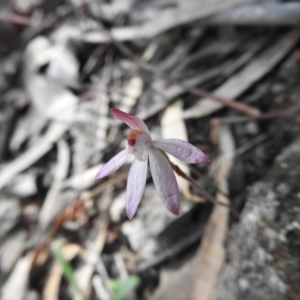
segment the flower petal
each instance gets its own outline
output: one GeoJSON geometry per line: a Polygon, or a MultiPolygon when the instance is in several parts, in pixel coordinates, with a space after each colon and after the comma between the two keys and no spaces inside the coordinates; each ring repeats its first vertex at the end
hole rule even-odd
{"type": "Polygon", "coordinates": [[[119,110],[115,108],[111,108],[113,109],[110,109],[111,114],[117,119],[123,122],[128,125],[132,129],[141,131],[150,135],[150,132],[148,128],[144,122],[139,118],[135,116],[130,115],[119,110]]]}
{"type": "Polygon", "coordinates": [[[148,160],[141,161],[137,160],[135,160],[132,165],[129,172],[127,183],[126,206],[126,212],[129,219],[132,219],[135,214],[142,197],[145,189],[147,170],[148,160]]]}
{"type": "Polygon", "coordinates": [[[210,162],[210,159],[199,149],[187,142],[181,140],[173,139],[163,139],[159,140],[153,141],[153,146],[158,148],[162,150],[187,163],[191,164],[202,163],[206,163],[210,162]]]}
{"type": "Polygon", "coordinates": [[[100,179],[109,175],[121,167],[127,160],[129,156],[128,151],[125,149],[124,149],[116,155],[103,166],[99,171],[96,176],[96,179],[100,179]]]}
{"type": "Polygon", "coordinates": [[[169,211],[176,215],[179,215],[180,205],[178,199],[178,187],[176,179],[170,163],[161,151],[153,147],[149,149],[149,156],[150,168],[153,179],[154,184],[159,195],[164,204],[169,211]]]}

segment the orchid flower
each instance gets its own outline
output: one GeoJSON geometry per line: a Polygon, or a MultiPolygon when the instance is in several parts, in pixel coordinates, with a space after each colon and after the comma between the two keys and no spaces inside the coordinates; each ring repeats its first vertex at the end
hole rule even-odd
{"type": "Polygon", "coordinates": [[[136,212],[142,197],[145,189],[148,164],[148,158],[153,181],[156,189],[162,201],[168,210],[175,215],[179,215],[180,206],[178,198],[179,194],[177,182],[170,163],[165,153],[166,152],[177,158],[189,164],[204,163],[210,162],[209,158],[200,150],[187,142],[181,140],[171,139],[166,139],[152,140],[150,132],[147,126],[142,120],[135,116],[127,114],[113,107],[110,111],[115,118],[125,123],[132,129],[129,133],[127,140],[126,148],[120,152],[105,164],[96,175],[96,179],[100,179],[109,175],[118,169],[128,160],[130,156],[134,156],[134,160],[130,169],[127,182],[126,211],[128,218],[132,219],[136,212]]]}

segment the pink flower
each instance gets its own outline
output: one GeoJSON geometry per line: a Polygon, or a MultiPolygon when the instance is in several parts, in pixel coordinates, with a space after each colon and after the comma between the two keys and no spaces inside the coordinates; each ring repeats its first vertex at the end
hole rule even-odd
{"type": "Polygon", "coordinates": [[[209,158],[200,150],[192,145],[182,140],[168,139],[152,140],[149,129],[143,121],[135,116],[129,115],[113,107],[110,111],[115,118],[125,123],[132,129],[128,135],[126,148],[115,156],[101,168],[95,179],[100,179],[111,174],[118,169],[127,161],[129,157],[133,155],[135,159],[130,169],[127,182],[126,211],[128,218],[132,219],[135,214],[144,192],[146,181],[148,162],[148,157],[154,184],[159,195],[166,208],[175,215],[179,215],[180,205],[178,199],[179,194],[177,182],[173,171],[169,161],[164,153],[164,151],[176,157],[189,164],[204,163],[210,162],[209,158]]]}

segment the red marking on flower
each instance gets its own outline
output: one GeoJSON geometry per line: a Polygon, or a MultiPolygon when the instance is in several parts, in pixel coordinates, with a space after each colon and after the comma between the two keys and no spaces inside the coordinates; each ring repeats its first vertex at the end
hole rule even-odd
{"type": "Polygon", "coordinates": [[[136,139],[128,139],[128,145],[130,146],[134,146],[136,142],[136,139]]]}
{"type": "Polygon", "coordinates": [[[131,132],[129,133],[127,141],[129,146],[134,146],[136,144],[136,140],[139,136],[143,134],[143,132],[136,130],[131,130],[133,131],[129,131],[131,132]]]}

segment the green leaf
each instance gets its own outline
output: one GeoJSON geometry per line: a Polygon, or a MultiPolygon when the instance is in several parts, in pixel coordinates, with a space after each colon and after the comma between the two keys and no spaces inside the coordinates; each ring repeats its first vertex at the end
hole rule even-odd
{"type": "Polygon", "coordinates": [[[127,280],[122,281],[118,280],[112,280],[111,283],[111,289],[114,293],[113,298],[112,300],[125,300],[127,296],[139,286],[141,281],[139,277],[135,275],[132,275],[134,276],[130,276],[127,280]]]}
{"type": "Polygon", "coordinates": [[[56,260],[61,266],[62,267],[64,276],[69,283],[74,287],[84,300],[88,300],[87,296],[84,293],[80,288],[75,278],[74,274],[74,270],[71,264],[64,258],[62,250],[62,244],[60,243],[54,247],[53,253],[54,257],[56,260]]]}

